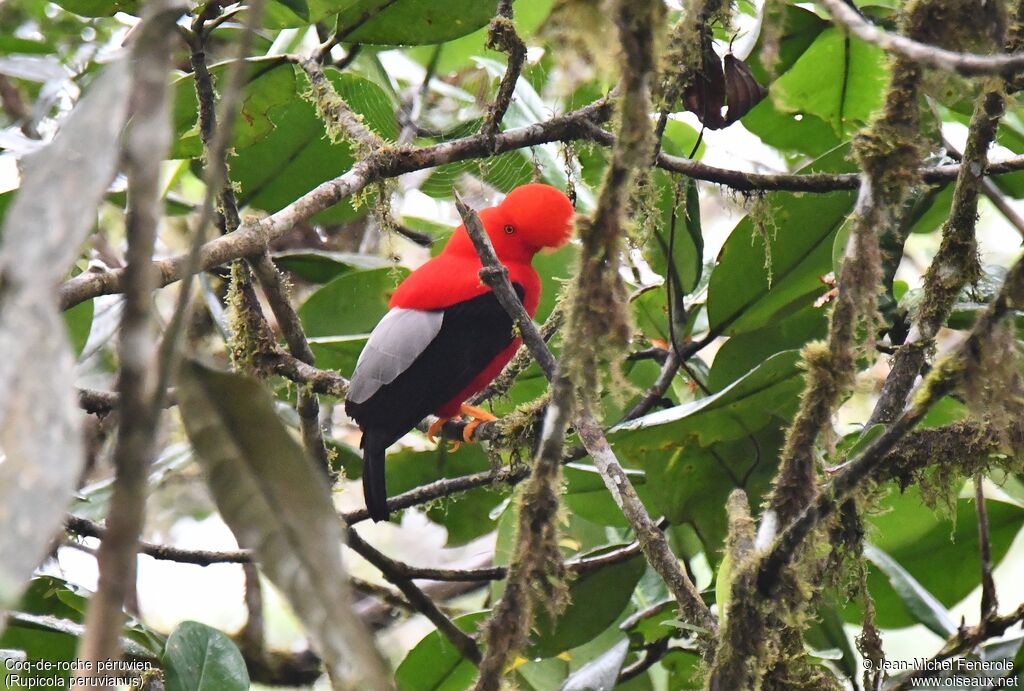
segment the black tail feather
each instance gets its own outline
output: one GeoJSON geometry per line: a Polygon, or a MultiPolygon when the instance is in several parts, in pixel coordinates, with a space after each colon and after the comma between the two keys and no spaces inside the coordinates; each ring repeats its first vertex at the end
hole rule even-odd
{"type": "Polygon", "coordinates": [[[370,517],[377,522],[389,520],[390,513],[387,504],[387,493],[385,475],[385,458],[386,444],[369,430],[365,430],[360,446],[363,450],[363,476],[362,480],[365,503],[370,517]]]}

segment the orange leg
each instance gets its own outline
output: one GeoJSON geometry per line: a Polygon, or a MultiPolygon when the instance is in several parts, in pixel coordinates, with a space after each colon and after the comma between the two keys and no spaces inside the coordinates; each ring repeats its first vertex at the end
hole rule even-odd
{"type": "Polygon", "coordinates": [[[460,408],[460,413],[474,418],[465,426],[463,433],[463,439],[467,442],[471,442],[473,433],[478,425],[484,422],[496,421],[498,418],[492,414],[482,409],[472,406],[463,403],[460,408]]]}

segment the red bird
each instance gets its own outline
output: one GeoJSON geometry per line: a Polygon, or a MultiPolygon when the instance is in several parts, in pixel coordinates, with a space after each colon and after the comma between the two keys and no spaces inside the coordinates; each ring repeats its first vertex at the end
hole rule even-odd
{"type": "MultiPolygon", "coordinates": [[[[481,410],[464,405],[464,401],[487,386],[510,360],[521,342],[513,333],[513,323],[492,292],[478,277],[482,265],[464,226],[457,227],[440,254],[416,270],[401,283],[389,302],[390,310],[373,330],[358,360],[345,401],[346,412],[362,429],[364,499],[370,516],[377,522],[389,518],[384,468],[385,450],[432,412],[440,419],[427,432],[431,439],[444,422],[463,413],[474,418],[463,434],[468,441],[477,423],[496,418],[481,410]]],[[[574,211],[569,199],[558,189],[544,184],[527,184],[512,190],[499,206],[481,211],[480,218],[500,261],[508,268],[510,280],[531,318],[538,307],[542,281],[530,263],[539,249],[564,245],[570,236],[574,211]]]]}

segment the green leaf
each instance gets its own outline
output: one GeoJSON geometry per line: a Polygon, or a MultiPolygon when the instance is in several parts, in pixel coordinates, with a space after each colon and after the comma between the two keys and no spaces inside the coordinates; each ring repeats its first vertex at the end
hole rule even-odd
{"type": "Polygon", "coordinates": [[[440,43],[466,35],[488,24],[496,11],[490,2],[478,0],[451,0],[441,3],[428,0],[358,0],[339,12],[337,20],[339,29],[346,34],[346,41],[354,43],[388,45],[418,45],[440,43]]]}
{"type": "MultiPolygon", "coordinates": [[[[385,468],[388,491],[392,496],[443,478],[450,478],[490,470],[491,464],[482,446],[478,444],[464,445],[454,452],[449,451],[446,444],[441,443],[436,449],[425,451],[405,449],[387,456],[385,468]]],[[[482,487],[433,503],[427,511],[428,518],[448,529],[447,544],[451,546],[461,545],[492,531],[497,527],[490,514],[509,494],[508,487],[482,487]]]]}
{"type": "MultiPolygon", "coordinates": [[[[638,555],[630,559],[580,576],[571,582],[569,590],[570,603],[555,622],[551,622],[545,610],[539,611],[536,617],[533,636],[526,656],[547,658],[583,644],[595,637],[613,624],[629,603],[631,595],[644,572],[647,563],[638,555]]],[[[604,547],[579,556],[586,558],[599,555],[626,546],[619,544],[604,547]]]]}
{"type": "Polygon", "coordinates": [[[272,258],[278,267],[312,283],[326,283],[340,275],[356,269],[375,269],[392,267],[393,263],[383,258],[364,254],[302,249],[304,250],[291,250],[275,253],[272,258]]]}
{"type": "Polygon", "coordinates": [[[54,46],[47,42],[18,37],[10,35],[0,36],[0,55],[13,54],[49,54],[55,52],[54,46]]]}
{"type": "Polygon", "coordinates": [[[795,351],[786,351],[772,356],[745,376],[716,394],[688,403],[652,413],[614,427],[609,433],[609,440],[629,450],[641,451],[651,449],[672,450],[689,438],[703,446],[707,446],[716,442],[741,438],[763,427],[773,421],[786,420],[795,407],[794,395],[802,389],[801,373],[797,367],[801,356],[795,351]]]}
{"type": "Polygon", "coordinates": [[[166,649],[163,656],[164,676],[167,691],[247,691],[250,682],[244,659],[238,649],[230,638],[218,630],[194,621],[187,621],[178,625],[168,638],[166,649]]]}
{"type": "MultiPolygon", "coordinates": [[[[574,515],[601,525],[620,527],[629,527],[628,523],[611,496],[598,470],[592,465],[581,463],[570,463],[564,466],[564,473],[566,488],[564,499],[566,506],[574,515]]],[[[634,469],[624,469],[641,498],[646,502],[648,498],[645,472],[634,469]]]]}
{"type": "MultiPolygon", "coordinates": [[[[446,637],[435,630],[422,638],[401,663],[395,673],[395,681],[400,691],[457,691],[470,688],[477,675],[477,668],[462,656],[446,637]]],[[[490,613],[490,609],[460,616],[453,620],[456,626],[468,633],[474,633],[490,613]]]]}
{"type": "Polygon", "coordinates": [[[329,337],[313,337],[308,339],[318,368],[334,370],[346,377],[350,378],[354,370],[359,356],[369,337],[365,334],[333,338],[329,337]]]}
{"type": "Polygon", "coordinates": [[[90,333],[94,314],[94,300],[90,299],[72,307],[63,313],[63,317],[68,330],[72,351],[78,357],[84,349],[90,333]]]}
{"type": "MultiPolygon", "coordinates": [[[[779,193],[768,197],[771,209],[765,222],[771,269],[770,278],[767,268],[765,241],[755,228],[755,224],[749,215],[741,220],[725,242],[717,266],[711,276],[708,291],[708,326],[714,331],[733,335],[765,326],[802,306],[811,304],[826,288],[820,278],[831,270],[831,252],[835,234],[853,208],[854,196],[853,192],[834,192],[825,194],[805,195],[779,193]]],[[[810,171],[844,172],[852,169],[846,158],[847,148],[841,147],[820,158],[808,167],[810,171]]]]}
{"type": "Polygon", "coordinates": [[[765,143],[783,151],[813,156],[820,156],[840,145],[841,141],[827,123],[818,117],[809,113],[785,113],[777,109],[770,98],[765,98],[742,119],[743,126],[756,135],[765,143]]]}
{"type": "MultiPolygon", "coordinates": [[[[497,53],[485,47],[488,32],[485,26],[474,32],[447,42],[442,46],[427,46],[410,48],[405,53],[424,66],[430,63],[435,48],[441,48],[437,61],[436,70],[437,75],[445,75],[463,70],[472,66],[471,58],[477,56],[502,57],[497,53]]],[[[554,0],[529,0],[529,2],[519,2],[514,5],[514,18],[517,32],[529,44],[529,39],[542,24],[551,10],[554,0]]]]}
{"type": "MultiPolygon", "coordinates": [[[[304,71],[276,57],[248,60],[250,72],[243,92],[242,109],[233,129],[232,145],[233,155],[229,162],[232,181],[237,185],[239,202],[271,213],[279,210],[316,186],[347,171],[354,162],[352,147],[345,141],[332,142],[323,122],[304,95],[308,90],[308,81],[304,71]]],[[[389,100],[378,85],[355,75],[329,68],[324,71],[340,97],[346,101],[370,129],[389,142],[397,138],[397,123],[389,100]]],[[[174,119],[178,140],[171,155],[177,158],[198,158],[203,153],[198,135],[196,101],[192,79],[188,76],[177,83],[174,119]]],[[[356,208],[350,198],[316,215],[313,222],[341,223],[363,215],[367,207],[356,208]]],[[[223,77],[227,66],[219,65],[211,69],[214,79],[223,77]]]]}
{"type": "Polygon", "coordinates": [[[659,204],[660,218],[644,248],[644,255],[653,270],[668,279],[670,250],[674,277],[673,294],[679,298],[692,292],[699,282],[703,266],[703,239],[701,225],[699,198],[696,182],[688,178],[682,187],[677,203],[673,182],[659,172],[655,174],[659,184],[659,204]]]}
{"type": "Polygon", "coordinates": [[[84,17],[109,17],[121,12],[137,16],[139,15],[139,5],[137,0],[55,0],[57,4],[66,10],[84,17]]]}
{"type": "MultiPolygon", "coordinates": [[[[873,543],[892,558],[943,606],[950,609],[977,587],[980,569],[976,512],[973,501],[962,499],[956,501],[956,513],[954,522],[938,516],[924,504],[918,489],[912,486],[904,494],[891,493],[881,505],[881,513],[868,518],[873,543]]],[[[883,628],[899,628],[917,623],[917,619],[907,609],[904,601],[894,590],[887,577],[876,569],[870,569],[868,586],[876,605],[877,624],[883,628]]],[[[987,504],[993,565],[998,565],[1007,553],[1021,526],[1024,510],[1016,505],[990,499],[987,504]]],[[[847,622],[862,621],[860,606],[853,602],[842,612],[847,622]]]]}
{"type": "Polygon", "coordinates": [[[914,618],[942,638],[948,638],[956,633],[957,628],[948,610],[892,557],[870,543],[866,543],[864,547],[865,557],[885,574],[893,588],[902,601],[904,605],[914,618]]]}
{"type": "Polygon", "coordinates": [[[797,407],[802,381],[798,367],[799,353],[787,351],[773,356],[738,381],[712,396],[651,414],[612,429],[608,436],[624,462],[646,471],[647,485],[655,509],[675,524],[691,523],[704,545],[708,559],[714,564],[718,559],[726,531],[724,505],[729,493],[738,486],[744,488],[754,505],[769,485],[783,437],[781,430],[797,407]]]}
{"type": "Polygon", "coordinates": [[[312,294],[299,309],[298,313],[307,334],[310,337],[369,334],[387,311],[388,302],[397,285],[409,272],[403,268],[392,268],[349,272],[334,279],[312,294]]]}
{"type": "Polygon", "coordinates": [[[882,49],[847,36],[841,29],[833,27],[823,30],[789,70],[771,85],[770,94],[776,107],[783,112],[812,114],[830,124],[838,137],[845,138],[868,121],[871,114],[883,105],[883,95],[887,79],[886,57],[882,49]]]}
{"type": "Polygon", "coordinates": [[[207,483],[225,522],[230,526],[240,546],[254,551],[264,574],[283,592],[315,641],[335,687],[354,686],[373,689],[387,688],[385,668],[368,632],[353,611],[341,553],[342,533],[323,470],[315,467],[275,413],[274,402],[264,387],[251,377],[214,370],[190,360],[182,364],[178,385],[179,407],[187,433],[206,472],[207,483]]]}
{"type": "Polygon", "coordinates": [[[771,84],[776,75],[787,72],[814,42],[819,35],[829,24],[814,12],[803,7],[786,4],[778,8],[782,13],[782,23],[778,49],[778,61],[774,66],[775,73],[769,73],[762,64],[761,59],[765,32],[761,33],[747,61],[755,78],[762,84],[771,84]]]}
{"type": "Polygon", "coordinates": [[[706,384],[714,391],[718,391],[739,378],[772,355],[785,350],[799,349],[812,340],[824,337],[827,330],[828,315],[825,309],[808,306],[774,323],[731,337],[716,353],[706,384]]]}

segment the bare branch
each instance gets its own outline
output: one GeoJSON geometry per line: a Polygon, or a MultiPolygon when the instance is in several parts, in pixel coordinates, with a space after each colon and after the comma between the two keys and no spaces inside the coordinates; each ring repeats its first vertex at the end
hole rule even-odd
{"type": "Polygon", "coordinates": [[[1024,54],[1002,54],[984,55],[969,53],[959,53],[919,42],[907,37],[887,32],[866,21],[857,10],[840,0],[820,0],[836,23],[862,40],[922,65],[968,76],[988,74],[1011,74],[1024,68],[1024,54]]]}
{"type": "Polygon", "coordinates": [[[348,528],[348,546],[363,557],[380,571],[386,579],[398,588],[414,608],[430,620],[437,628],[459,651],[463,657],[478,665],[481,658],[479,650],[474,640],[459,628],[437,608],[436,604],[407,576],[396,562],[374,548],[363,540],[354,529],[348,528]]]}

